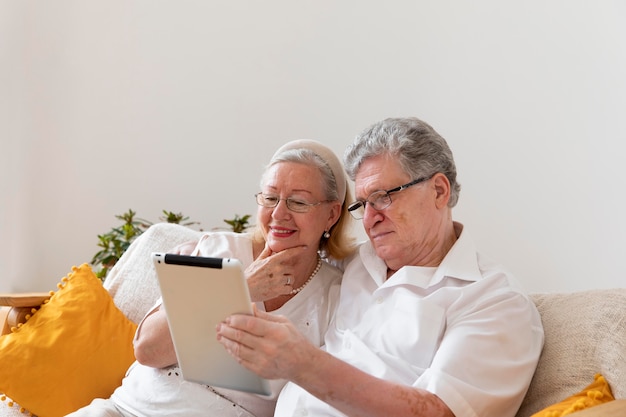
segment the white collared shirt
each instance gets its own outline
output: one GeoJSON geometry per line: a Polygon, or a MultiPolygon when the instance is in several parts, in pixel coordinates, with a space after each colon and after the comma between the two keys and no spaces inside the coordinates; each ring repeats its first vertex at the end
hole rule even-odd
{"type": "MultiPolygon", "coordinates": [[[[474,416],[514,416],[521,403],[533,375],[543,344],[543,332],[540,317],[533,303],[519,287],[514,278],[499,265],[478,254],[470,237],[460,224],[455,223],[459,237],[438,268],[404,266],[387,280],[387,266],[375,253],[369,241],[362,245],[357,256],[347,264],[342,284],[339,305],[335,318],[325,337],[326,349],[331,354],[376,377],[427,390],[437,395],[448,405],[457,417],[474,416]]],[[[340,412],[318,400],[291,382],[281,394],[275,416],[344,416],[340,412]]]]}

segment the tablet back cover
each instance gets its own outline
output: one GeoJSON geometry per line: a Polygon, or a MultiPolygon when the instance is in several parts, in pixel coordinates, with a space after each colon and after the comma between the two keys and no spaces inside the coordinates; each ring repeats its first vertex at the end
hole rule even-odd
{"type": "Polygon", "coordinates": [[[252,314],[250,297],[240,260],[232,258],[213,258],[157,253],[152,254],[157,274],[164,306],[166,313],[180,368],[184,379],[207,385],[267,395],[271,392],[269,382],[261,378],[236,362],[216,339],[216,326],[228,316],[235,313],[252,314]]]}

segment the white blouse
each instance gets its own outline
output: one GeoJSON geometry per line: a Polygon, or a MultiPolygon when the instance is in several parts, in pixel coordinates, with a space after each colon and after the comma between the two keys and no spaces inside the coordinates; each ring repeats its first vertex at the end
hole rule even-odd
{"type": "MultiPolygon", "coordinates": [[[[285,382],[281,380],[270,381],[273,394],[267,397],[259,395],[207,386],[183,380],[177,366],[160,369],[148,367],[135,362],[131,367],[122,384],[111,397],[117,406],[138,416],[148,416],[152,417],[178,415],[189,417],[214,416],[224,417],[235,416],[244,416],[269,417],[273,415],[276,399],[285,382]]],[[[322,346],[323,338],[336,306],[342,271],[326,262],[322,262],[322,267],[309,284],[280,308],[271,313],[288,317],[312,343],[322,346]]],[[[252,241],[249,235],[230,232],[219,232],[204,234],[193,252],[194,256],[233,257],[239,259],[245,268],[253,262],[252,241]]],[[[263,302],[256,304],[259,309],[264,310],[263,302]]]]}

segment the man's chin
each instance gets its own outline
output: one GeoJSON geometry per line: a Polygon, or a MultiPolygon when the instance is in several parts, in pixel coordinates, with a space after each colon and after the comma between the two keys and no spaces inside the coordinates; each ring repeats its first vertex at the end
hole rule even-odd
{"type": "Polygon", "coordinates": [[[374,245],[374,249],[377,256],[386,262],[386,261],[392,257],[393,248],[391,248],[387,245],[374,245]]]}

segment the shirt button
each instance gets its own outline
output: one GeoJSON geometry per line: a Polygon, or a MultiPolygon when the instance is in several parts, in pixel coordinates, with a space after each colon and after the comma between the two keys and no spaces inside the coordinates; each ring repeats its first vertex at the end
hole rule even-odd
{"type": "Polygon", "coordinates": [[[378,304],[382,304],[384,300],[383,297],[379,297],[376,299],[376,303],[378,304]]]}

